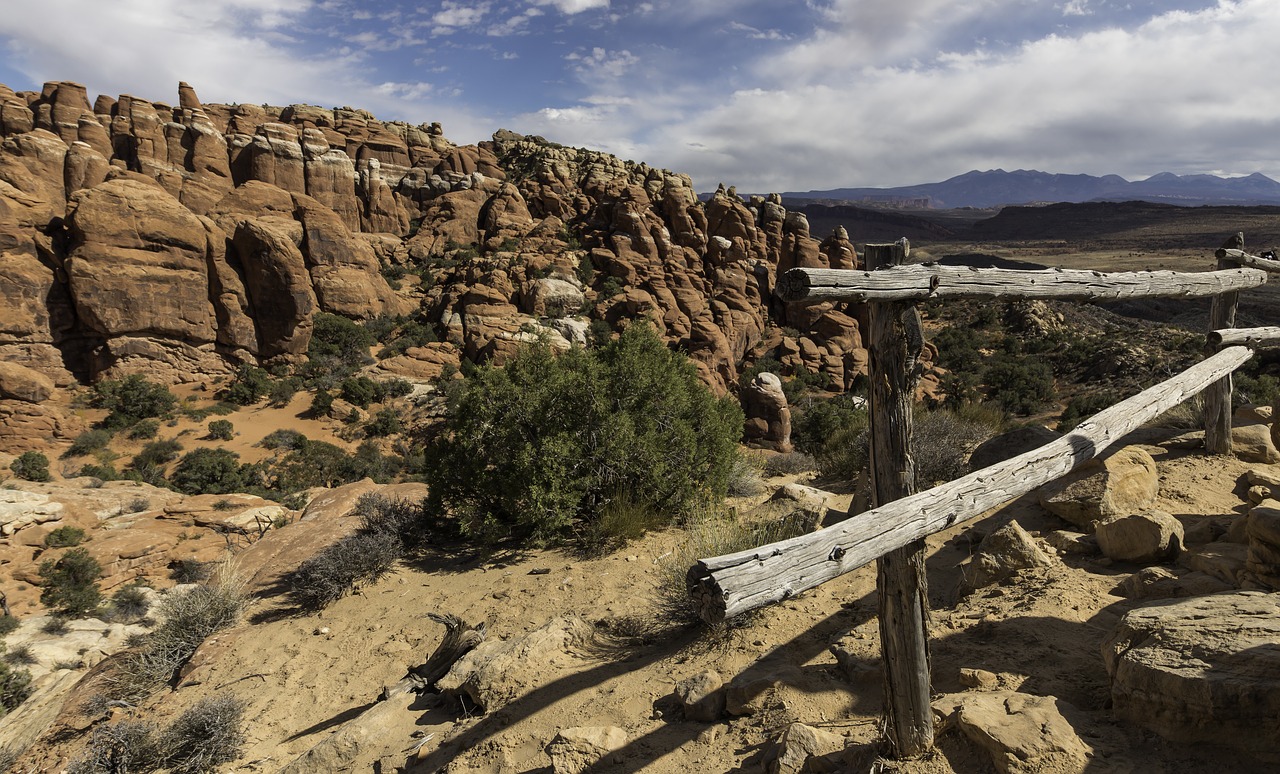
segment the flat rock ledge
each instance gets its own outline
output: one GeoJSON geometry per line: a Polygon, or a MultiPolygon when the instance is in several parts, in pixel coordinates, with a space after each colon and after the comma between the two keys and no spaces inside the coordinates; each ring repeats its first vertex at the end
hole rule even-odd
{"type": "Polygon", "coordinates": [[[1183,743],[1208,743],[1232,746],[1273,762],[1280,761],[1280,726],[1274,720],[1280,716],[1280,593],[1241,591],[1158,603],[1126,613],[1101,649],[1111,679],[1113,706],[1117,717],[1183,743]]]}

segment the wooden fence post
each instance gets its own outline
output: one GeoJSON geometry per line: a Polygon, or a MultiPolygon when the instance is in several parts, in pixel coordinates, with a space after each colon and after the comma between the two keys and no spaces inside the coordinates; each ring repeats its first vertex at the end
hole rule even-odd
{"type": "MultiPolygon", "coordinates": [[[[1230,454],[1232,450],[1232,406],[1233,376],[1229,374],[1204,391],[1205,432],[1205,447],[1209,454],[1230,454]]],[[[1211,304],[1209,326],[1209,332],[1234,327],[1238,303],[1239,292],[1233,291],[1215,295],[1211,304]]],[[[1228,268],[1237,265],[1227,259],[1223,250],[1219,250],[1217,265],[1219,269],[1228,268]]],[[[1243,249],[1243,234],[1228,242],[1235,245],[1236,249],[1243,249]]]]}
{"type": "MultiPolygon", "coordinates": [[[[928,603],[924,540],[918,540],[877,559],[878,612],[885,686],[884,697],[889,739],[898,758],[912,758],[928,752],[933,746],[933,724],[930,703],[930,660],[927,641],[928,603]]],[[[878,302],[870,304],[869,329],[870,420],[872,505],[879,506],[915,493],[915,465],[911,450],[912,412],[918,376],[918,357],[923,346],[921,323],[913,302],[878,302]]],[[[867,245],[865,255],[868,270],[874,270],[901,264],[909,253],[909,243],[905,238],[892,245],[867,245]]]]}

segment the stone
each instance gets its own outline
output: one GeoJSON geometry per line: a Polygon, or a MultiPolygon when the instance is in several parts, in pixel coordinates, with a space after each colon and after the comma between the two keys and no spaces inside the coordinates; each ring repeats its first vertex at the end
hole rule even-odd
{"type": "Polygon", "coordinates": [[[51,397],[55,389],[53,380],[30,368],[16,363],[0,361],[0,399],[9,399],[32,403],[41,403],[51,397]]]}
{"type": "Polygon", "coordinates": [[[466,697],[470,703],[486,712],[492,712],[524,694],[534,686],[534,673],[542,679],[548,669],[566,668],[579,661],[581,652],[593,641],[595,634],[593,627],[583,619],[573,615],[554,618],[525,636],[507,640],[487,639],[456,662],[445,677],[438,681],[436,688],[448,695],[466,697]]]}
{"type": "Polygon", "coordinates": [[[1244,461],[1271,464],[1280,462],[1280,454],[1273,439],[1270,425],[1260,423],[1236,426],[1232,426],[1232,450],[1235,456],[1244,461]]]}
{"type": "Polygon", "coordinates": [[[1097,536],[1068,530],[1055,530],[1043,535],[1046,542],[1062,554],[1067,555],[1090,555],[1097,554],[1100,549],[1097,536]]]}
{"type": "Polygon", "coordinates": [[[1245,570],[1248,548],[1245,544],[1219,541],[1202,546],[1197,551],[1186,551],[1180,554],[1177,561],[1179,565],[1191,570],[1202,572],[1234,587],[1239,585],[1241,575],[1245,570]]]}
{"type": "Polygon", "coordinates": [[[968,688],[984,690],[993,690],[999,685],[999,676],[987,670],[970,668],[960,668],[959,673],[959,683],[968,688]]]}
{"type": "Polygon", "coordinates": [[[1280,595],[1245,591],[1157,603],[1125,613],[1101,648],[1111,682],[1112,711],[1119,718],[1182,744],[1210,743],[1238,748],[1273,761],[1280,760],[1280,726],[1259,720],[1280,717],[1280,595]]]}
{"type": "Polygon", "coordinates": [[[744,520],[751,522],[778,522],[791,520],[804,525],[811,530],[821,527],[829,510],[828,493],[802,484],[788,483],[778,488],[769,500],[744,514],[744,520]]]}
{"type": "Polygon", "coordinates": [[[775,374],[767,372],[758,373],[742,390],[741,401],[745,417],[744,438],[750,444],[783,452],[790,452],[792,448],[790,437],[791,427],[791,414],[780,378],[775,374]]]}
{"type": "Polygon", "coordinates": [[[764,768],[768,774],[799,774],[803,772],[826,773],[841,770],[838,754],[844,751],[845,745],[844,737],[799,723],[792,723],[783,732],[777,741],[764,768]]]}
{"type": "Polygon", "coordinates": [[[1104,555],[1114,560],[1138,563],[1152,563],[1175,557],[1182,550],[1184,529],[1181,522],[1168,513],[1152,510],[1098,524],[1096,533],[1097,541],[1104,555]]]}
{"type": "Polygon", "coordinates": [[[969,466],[972,471],[982,469],[1040,447],[1063,435],[1042,425],[1028,425],[995,436],[981,443],[970,455],[969,466]]]}
{"type": "Polygon", "coordinates": [[[1132,599],[1161,599],[1199,596],[1231,590],[1235,587],[1206,573],[1180,568],[1157,567],[1146,567],[1125,579],[1117,590],[1120,595],[1132,599]]]}
{"type": "Polygon", "coordinates": [[[273,217],[242,220],[237,227],[232,243],[244,271],[245,287],[254,308],[271,310],[271,314],[261,314],[255,318],[259,353],[262,358],[270,359],[280,356],[297,356],[305,353],[309,344],[317,302],[304,259],[297,245],[301,237],[294,239],[290,225],[297,226],[295,222],[273,217]]]}
{"type": "Polygon", "coordinates": [[[524,311],[536,317],[564,318],[576,315],[582,308],[585,303],[585,297],[581,289],[572,283],[562,279],[548,277],[535,280],[528,293],[524,311]]]}
{"type": "Polygon", "coordinates": [[[1148,508],[1154,503],[1159,491],[1159,477],[1155,462],[1147,452],[1135,447],[1127,447],[1104,458],[1092,460],[1066,476],[1039,489],[1039,502],[1046,510],[1087,531],[1093,531],[1097,523],[1140,512],[1148,508]]]}
{"type": "Polygon", "coordinates": [[[546,751],[551,760],[551,767],[553,774],[583,774],[611,753],[623,748],[628,741],[626,732],[619,727],[610,726],[606,727],[571,727],[560,730],[547,746],[546,751]]]}
{"type": "Polygon", "coordinates": [[[676,685],[675,694],[684,712],[686,719],[701,722],[716,722],[725,711],[724,679],[714,670],[707,670],[680,681],[676,685]]]}
{"type": "Polygon", "coordinates": [[[1068,716],[1077,714],[1076,709],[1063,700],[1050,696],[1037,696],[1011,691],[993,691],[944,695],[931,704],[941,732],[950,727],[959,728],[970,740],[988,753],[997,770],[1003,774],[1082,773],[1087,769],[1093,749],[1081,740],[1068,716]]]}
{"type": "Polygon", "coordinates": [[[1015,521],[1011,521],[982,540],[975,554],[961,565],[961,592],[966,594],[978,589],[1006,580],[1026,569],[1053,566],[1054,560],[1041,549],[1030,535],[1015,521]]]}

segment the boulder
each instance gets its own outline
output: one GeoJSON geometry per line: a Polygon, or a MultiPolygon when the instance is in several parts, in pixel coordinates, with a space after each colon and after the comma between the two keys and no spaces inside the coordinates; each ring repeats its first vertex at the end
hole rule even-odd
{"type": "Polygon", "coordinates": [[[1280,462],[1280,454],[1273,439],[1271,427],[1267,424],[1259,422],[1254,424],[1249,424],[1232,427],[1232,451],[1236,457],[1244,461],[1271,464],[1280,462]]]}
{"type": "Polygon", "coordinates": [[[1246,521],[1246,532],[1248,543],[1245,568],[1248,578],[1254,585],[1271,590],[1280,590],[1280,502],[1273,500],[1265,500],[1250,511],[1246,521]]]}
{"type": "Polygon", "coordinates": [[[1106,556],[1114,560],[1138,563],[1153,563],[1177,556],[1183,546],[1183,527],[1181,522],[1168,513],[1152,510],[1098,524],[1096,532],[1097,542],[1106,556]]]}
{"type": "Polygon", "coordinates": [[[967,593],[1003,581],[1026,569],[1051,566],[1055,561],[1041,549],[1030,535],[1015,521],[1011,521],[983,539],[974,555],[961,565],[961,593],[967,593]]]}
{"type": "Polygon", "coordinates": [[[553,774],[583,774],[611,753],[624,747],[627,742],[627,733],[621,729],[613,726],[606,727],[574,727],[561,729],[547,746],[546,751],[551,760],[551,769],[553,774]]]}
{"type": "Polygon", "coordinates": [[[1159,477],[1155,462],[1147,452],[1135,447],[1127,447],[1104,458],[1092,460],[1066,476],[1042,487],[1039,491],[1039,502],[1046,510],[1087,531],[1093,531],[1098,523],[1145,510],[1154,503],[1159,491],[1159,477]]]}
{"type": "Polygon", "coordinates": [[[957,727],[975,744],[988,753],[997,770],[1003,774],[1066,774],[1087,771],[1093,749],[1083,742],[1067,716],[1076,714],[1075,708],[1063,700],[1050,696],[1035,696],[1012,691],[992,691],[944,695],[931,704],[940,728],[957,727]]]}
{"type": "Polygon", "coordinates": [[[982,469],[1040,447],[1063,435],[1042,425],[1028,425],[995,436],[981,443],[970,455],[969,466],[972,471],[982,469]]]}
{"type": "Polygon", "coordinates": [[[780,378],[775,374],[767,372],[758,373],[742,390],[741,401],[745,417],[744,438],[750,444],[776,450],[780,452],[790,452],[792,448],[790,437],[791,427],[791,416],[786,395],[783,391],[780,378]]]}
{"type": "Polygon", "coordinates": [[[264,359],[305,354],[310,341],[317,301],[304,260],[292,233],[295,222],[273,217],[241,220],[232,239],[236,254],[244,268],[244,282],[252,305],[256,311],[255,321],[260,355],[264,359]]]}
{"type": "Polygon", "coordinates": [[[745,520],[752,522],[771,522],[794,521],[811,530],[821,528],[829,509],[829,493],[799,483],[790,483],[779,487],[769,499],[744,515],[745,520]]]}
{"type": "Polygon", "coordinates": [[[55,387],[54,381],[32,369],[16,363],[0,361],[0,399],[9,399],[32,403],[40,403],[46,400],[53,394],[55,387]]]}
{"type": "Polygon", "coordinates": [[[724,679],[714,670],[707,670],[680,681],[676,684],[675,694],[684,712],[686,719],[702,722],[716,722],[725,711],[724,679]]]}
{"type": "Polygon", "coordinates": [[[1101,648],[1110,678],[1113,710],[1117,717],[1183,744],[1207,743],[1232,746],[1271,760],[1280,760],[1280,725],[1262,720],[1280,717],[1280,594],[1243,591],[1158,603],[1126,613],[1101,648]]]}
{"type": "Polygon", "coordinates": [[[1132,599],[1157,599],[1180,598],[1206,595],[1234,589],[1233,585],[1205,573],[1181,568],[1147,567],[1125,579],[1117,590],[1120,595],[1132,599]]]}
{"type": "Polygon", "coordinates": [[[841,771],[842,767],[838,757],[845,747],[845,737],[799,723],[792,723],[783,732],[777,741],[766,763],[765,770],[769,774],[800,774],[804,772],[824,773],[841,771]]]}
{"type": "Polygon", "coordinates": [[[580,653],[593,641],[595,631],[591,625],[577,616],[563,616],[555,618],[527,635],[509,640],[487,639],[456,662],[445,677],[438,681],[436,687],[446,695],[463,696],[473,705],[487,712],[493,712],[522,695],[545,678],[546,669],[565,668],[578,661],[580,653]]]}
{"type": "Polygon", "coordinates": [[[1234,587],[1238,587],[1246,564],[1248,549],[1246,544],[1228,542],[1220,540],[1205,545],[1194,551],[1185,551],[1178,556],[1178,564],[1188,569],[1201,572],[1218,579],[1234,587]]]}

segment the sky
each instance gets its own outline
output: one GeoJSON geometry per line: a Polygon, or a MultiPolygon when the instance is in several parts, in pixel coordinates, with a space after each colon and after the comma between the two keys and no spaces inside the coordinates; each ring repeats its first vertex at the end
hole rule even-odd
{"type": "Polygon", "coordinates": [[[101,93],[176,103],[177,82],[188,81],[204,101],[363,107],[383,120],[440,121],[451,141],[472,144],[503,128],[691,174],[700,192],[723,182],[747,193],[932,183],[975,169],[1034,169],[1057,173],[1118,174],[1135,181],[1162,172],[1241,175],[1259,172],[1280,180],[1280,0],[478,0],[38,0],[9,0],[0,16],[0,81],[19,91],[56,79],[85,83],[92,98],[101,93]]]}

